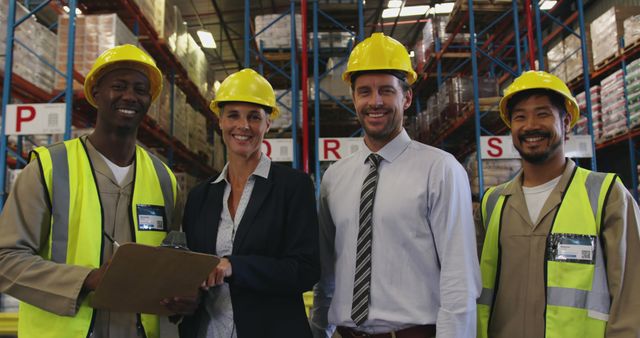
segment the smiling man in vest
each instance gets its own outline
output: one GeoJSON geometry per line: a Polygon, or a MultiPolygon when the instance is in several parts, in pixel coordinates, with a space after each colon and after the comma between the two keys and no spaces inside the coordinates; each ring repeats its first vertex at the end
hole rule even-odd
{"type": "Polygon", "coordinates": [[[505,338],[561,338],[640,337],[640,269],[635,267],[640,259],[640,240],[638,232],[639,209],[635,201],[616,175],[595,172],[580,168],[572,160],[565,158],[564,145],[567,135],[578,119],[579,109],[576,101],[563,81],[548,73],[539,71],[529,71],[517,78],[506,90],[500,104],[500,117],[511,130],[513,142],[522,159],[522,171],[511,181],[487,190],[482,199],[479,245],[482,249],[481,266],[483,290],[478,302],[478,337],[505,338]]]}
{"type": "Polygon", "coordinates": [[[159,337],[158,316],[96,310],[90,307],[87,295],[96,288],[118,243],[135,242],[158,246],[168,230],[178,230],[181,211],[180,203],[176,199],[178,189],[174,175],[159,159],[136,145],[137,130],[152,101],[158,97],[162,84],[162,75],[151,57],[135,46],[123,45],[106,51],[96,61],[85,82],[85,95],[88,102],[98,110],[95,131],[89,135],[34,150],[31,155],[31,161],[20,174],[0,216],[0,292],[11,295],[21,300],[19,315],[19,336],[24,337],[159,337]]]}

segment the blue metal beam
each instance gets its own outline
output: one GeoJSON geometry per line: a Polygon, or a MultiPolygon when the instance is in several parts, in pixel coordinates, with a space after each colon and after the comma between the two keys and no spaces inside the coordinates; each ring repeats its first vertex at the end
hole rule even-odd
{"type": "Polygon", "coordinates": [[[480,133],[481,135],[480,124],[479,98],[478,85],[478,71],[475,26],[475,22],[473,6],[473,0],[468,0],[469,20],[469,24],[471,55],[473,78],[474,113],[475,121],[475,136],[477,148],[476,155],[478,166],[478,179],[479,193],[480,197],[484,190],[484,183],[483,168],[480,143],[480,133]]]}
{"type": "Polygon", "coordinates": [[[581,35],[580,33],[582,56],[582,63],[585,92],[585,97],[587,109],[588,126],[592,147],[591,170],[597,170],[597,165],[595,141],[593,126],[592,108],[591,101],[589,68],[588,61],[587,44],[585,31],[583,1],[581,0],[577,0],[577,5],[579,14],[578,19],[581,35]]]}
{"type": "Polygon", "coordinates": [[[296,58],[296,36],[297,38],[296,31],[295,8],[295,1],[290,1],[291,27],[291,73],[292,91],[291,96],[292,100],[292,121],[291,125],[293,148],[293,168],[298,169],[300,168],[298,133],[298,108],[299,110],[298,99],[299,89],[298,82],[296,58]]]}
{"type": "Polygon", "coordinates": [[[68,49],[67,50],[66,88],[65,94],[66,110],[66,121],[64,139],[65,141],[71,139],[72,114],[73,110],[73,86],[74,62],[76,18],[76,6],[77,0],[69,0],[68,4],[69,10],[69,28],[67,42],[68,49]]]}
{"type": "Polygon", "coordinates": [[[5,182],[6,176],[4,171],[7,166],[7,145],[6,126],[7,104],[9,104],[11,97],[10,91],[11,87],[13,57],[14,25],[16,9],[16,1],[9,1],[7,20],[7,34],[5,52],[5,63],[3,85],[2,108],[2,125],[0,141],[0,167],[3,171],[0,175],[0,211],[2,208],[6,197],[5,186],[5,182]]]}

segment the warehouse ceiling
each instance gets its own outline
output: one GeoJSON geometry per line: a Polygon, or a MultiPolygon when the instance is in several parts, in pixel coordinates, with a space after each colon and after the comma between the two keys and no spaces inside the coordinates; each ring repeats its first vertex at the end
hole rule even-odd
{"type": "MultiPolygon", "coordinates": [[[[217,45],[217,49],[203,49],[207,55],[217,80],[221,80],[229,74],[242,68],[244,63],[244,29],[245,1],[239,0],[181,0],[176,2],[188,26],[190,32],[195,38],[198,30],[202,29],[209,30],[214,36],[217,45]]],[[[382,20],[381,16],[382,10],[387,7],[388,0],[367,0],[364,5],[364,15],[365,37],[376,31],[383,31],[397,39],[410,48],[414,45],[424,24],[420,21],[424,16],[403,17],[391,18],[382,20]]],[[[350,29],[357,31],[357,4],[327,4],[328,0],[320,0],[319,5],[322,10],[350,29]]],[[[251,29],[254,34],[254,19],[256,15],[279,14],[287,12],[290,8],[290,1],[284,0],[250,0],[250,15],[252,19],[251,29]]],[[[330,23],[328,19],[321,16],[319,20],[319,31],[336,30],[335,25],[330,23]]],[[[308,1],[307,31],[312,32],[313,15],[312,8],[312,1],[308,1]]],[[[407,0],[403,6],[424,5],[425,0],[407,0]]],[[[300,1],[295,1],[296,13],[300,13],[300,1]]],[[[256,42],[252,40],[252,48],[257,49],[256,42]]],[[[252,59],[252,66],[256,66],[256,61],[252,59]]]]}

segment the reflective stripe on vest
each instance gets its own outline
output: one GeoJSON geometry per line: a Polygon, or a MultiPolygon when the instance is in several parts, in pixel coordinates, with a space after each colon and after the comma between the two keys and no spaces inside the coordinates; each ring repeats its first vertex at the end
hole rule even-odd
{"type": "MultiPolygon", "coordinates": [[[[31,157],[38,160],[42,173],[51,206],[51,228],[48,242],[39,254],[44,258],[60,263],[96,268],[101,265],[103,233],[103,212],[94,171],[83,141],[78,138],[47,147],[40,147],[34,150],[31,157]]],[[[166,221],[171,223],[174,212],[177,189],[175,178],[170,170],[157,158],[136,145],[133,186],[131,201],[131,222],[137,243],[158,246],[166,235],[165,231],[138,230],[137,205],[154,205],[164,208],[166,221]]],[[[20,303],[19,337],[86,337],[91,328],[94,312],[90,305],[86,296],[74,317],[59,316],[25,303],[20,303]]],[[[147,338],[155,338],[159,336],[159,324],[157,316],[141,315],[141,319],[147,338]]],[[[164,228],[168,230],[168,225],[165,221],[164,228]]]]}
{"type": "MultiPolygon", "coordinates": [[[[590,264],[554,261],[546,261],[547,270],[546,334],[546,338],[575,336],[588,337],[603,337],[610,306],[610,297],[608,291],[602,246],[599,237],[602,216],[605,200],[615,180],[616,175],[594,172],[576,167],[559,207],[551,229],[551,234],[574,234],[595,236],[595,264],[590,264]]],[[[502,208],[507,196],[501,194],[506,184],[487,191],[482,200],[482,213],[486,234],[481,260],[483,290],[477,301],[478,309],[478,337],[488,337],[488,330],[494,298],[499,267],[499,238],[502,216],[502,208]]]]}

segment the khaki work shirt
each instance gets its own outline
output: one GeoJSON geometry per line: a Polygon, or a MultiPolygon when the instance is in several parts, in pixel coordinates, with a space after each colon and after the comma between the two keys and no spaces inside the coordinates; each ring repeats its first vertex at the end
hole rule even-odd
{"type": "MultiPolygon", "coordinates": [[[[541,338],[545,336],[545,274],[544,267],[547,236],[550,231],[553,219],[575,166],[573,161],[567,159],[567,165],[558,184],[550,194],[541,211],[537,223],[531,222],[522,188],[522,172],[513,180],[519,184],[509,184],[501,194],[510,196],[503,211],[500,239],[501,249],[501,268],[498,274],[499,283],[489,329],[489,338],[541,338]]],[[[610,315],[606,331],[606,338],[621,338],[640,337],[640,269],[636,267],[640,259],[640,244],[639,229],[640,211],[632,196],[618,179],[612,189],[604,209],[604,221],[601,228],[611,303],[610,315]]],[[[477,222],[479,250],[482,250],[485,231],[482,224],[477,222]]]]}
{"type": "MultiPolygon", "coordinates": [[[[55,263],[44,259],[38,254],[48,241],[50,228],[50,216],[40,168],[37,161],[32,161],[24,169],[18,177],[0,216],[0,292],[8,294],[30,304],[59,315],[74,316],[81,301],[80,292],[84,281],[91,269],[86,267],[55,263]]],[[[87,138],[83,136],[93,166],[104,213],[104,230],[120,244],[131,242],[133,230],[129,214],[129,205],[131,200],[133,183],[133,166],[119,186],[110,168],[87,138]]],[[[136,328],[137,319],[135,314],[104,311],[98,311],[94,327],[92,338],[123,337],[139,337],[136,328]]],[[[170,230],[179,230],[182,214],[182,202],[178,198],[173,221],[169,224],[170,230]]],[[[114,245],[104,237],[102,262],[108,261],[113,254],[114,245]]]]}

